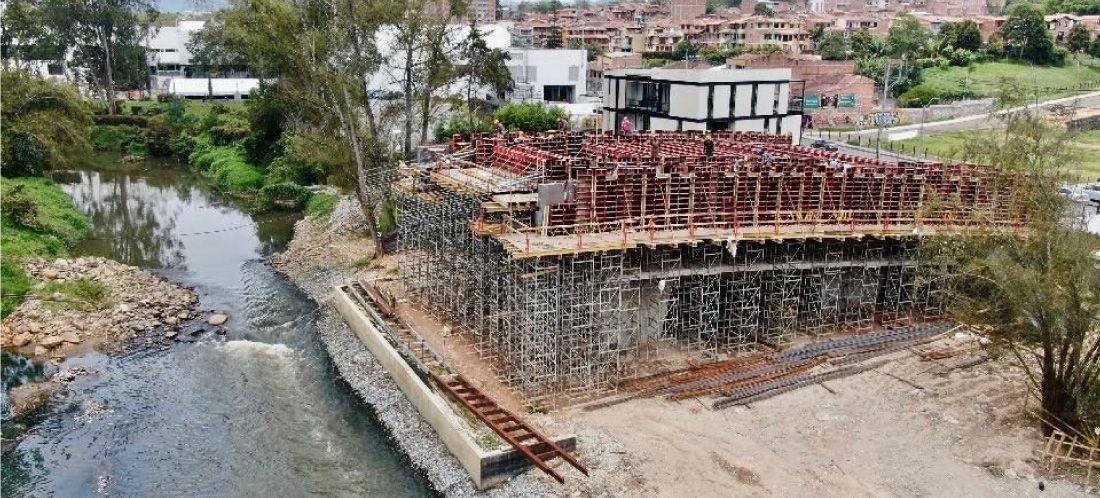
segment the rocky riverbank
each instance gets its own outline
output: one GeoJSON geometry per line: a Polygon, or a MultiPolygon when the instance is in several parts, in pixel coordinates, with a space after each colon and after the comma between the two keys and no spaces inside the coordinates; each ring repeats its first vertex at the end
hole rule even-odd
{"type": "Polygon", "coordinates": [[[179,334],[184,323],[199,316],[195,309],[199,298],[194,290],[174,284],[147,271],[104,258],[94,257],[50,260],[37,260],[24,263],[24,270],[35,281],[30,296],[2,322],[0,340],[4,348],[40,359],[60,360],[94,348],[112,353],[143,345],[152,345],[171,340],[179,334]]]}
{"type": "Polygon", "coordinates": [[[363,225],[355,200],[349,197],[341,201],[328,221],[308,217],[295,224],[295,237],[284,252],[272,259],[273,265],[322,306],[318,326],[320,337],[341,376],[363,400],[373,407],[378,418],[400,449],[415,467],[425,474],[435,490],[449,497],[480,496],[557,496],[557,492],[529,472],[485,493],[478,493],[466,473],[376,360],[343,321],[330,302],[332,288],[373,264],[368,258],[373,251],[370,241],[355,229],[363,225]]]}

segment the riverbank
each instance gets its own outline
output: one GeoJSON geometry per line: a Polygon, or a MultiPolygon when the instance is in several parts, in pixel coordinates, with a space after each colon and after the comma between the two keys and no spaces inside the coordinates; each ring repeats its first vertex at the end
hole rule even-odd
{"type": "MultiPolygon", "coordinates": [[[[376,360],[344,322],[331,303],[332,288],[373,264],[368,260],[373,251],[372,242],[358,230],[363,226],[356,202],[347,196],[332,211],[330,216],[309,216],[296,223],[294,237],[285,251],[272,258],[273,266],[319,304],[321,308],[316,330],[340,375],[362,400],[371,406],[377,418],[412,465],[426,476],[435,490],[445,496],[458,497],[479,495],[466,473],[376,360]]],[[[485,496],[552,496],[551,489],[528,473],[490,491],[485,496]]]]}
{"type": "Polygon", "coordinates": [[[146,271],[105,258],[80,257],[75,259],[35,260],[25,262],[23,268],[33,282],[28,299],[4,319],[1,342],[4,347],[35,358],[60,360],[94,349],[109,353],[124,352],[134,347],[147,347],[168,343],[178,336],[184,323],[199,315],[194,309],[199,298],[193,289],[177,285],[146,271]]]}

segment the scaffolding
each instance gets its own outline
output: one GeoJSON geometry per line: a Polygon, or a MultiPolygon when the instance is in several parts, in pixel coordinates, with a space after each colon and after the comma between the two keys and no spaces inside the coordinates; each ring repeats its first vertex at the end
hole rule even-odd
{"type": "Polygon", "coordinates": [[[628,136],[568,134],[456,137],[451,157],[407,171],[394,188],[401,219],[400,260],[408,296],[468,336],[501,377],[532,402],[574,398],[611,390],[634,373],[639,360],[651,360],[669,347],[711,357],[789,343],[800,334],[819,336],[836,330],[867,331],[877,325],[903,324],[942,313],[944,267],[920,263],[918,237],[934,233],[963,233],[992,218],[992,226],[1019,229],[1007,191],[1010,181],[989,169],[967,164],[891,163],[787,145],[790,137],[736,132],[715,133],[715,155],[705,156],[702,135],[684,132],[663,132],[628,136]]]}

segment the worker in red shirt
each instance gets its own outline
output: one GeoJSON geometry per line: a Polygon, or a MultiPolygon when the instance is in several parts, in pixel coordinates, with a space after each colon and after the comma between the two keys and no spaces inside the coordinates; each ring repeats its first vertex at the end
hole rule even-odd
{"type": "Polygon", "coordinates": [[[630,135],[633,131],[634,127],[632,122],[625,116],[624,116],[620,125],[621,130],[624,135],[630,135]]]}

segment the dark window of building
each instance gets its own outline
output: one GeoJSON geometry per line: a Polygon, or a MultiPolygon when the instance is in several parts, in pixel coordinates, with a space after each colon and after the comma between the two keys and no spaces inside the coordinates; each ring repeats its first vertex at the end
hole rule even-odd
{"type": "Polygon", "coordinates": [[[571,85],[544,85],[543,90],[543,97],[545,101],[554,102],[574,102],[574,92],[575,86],[571,85]]]}

